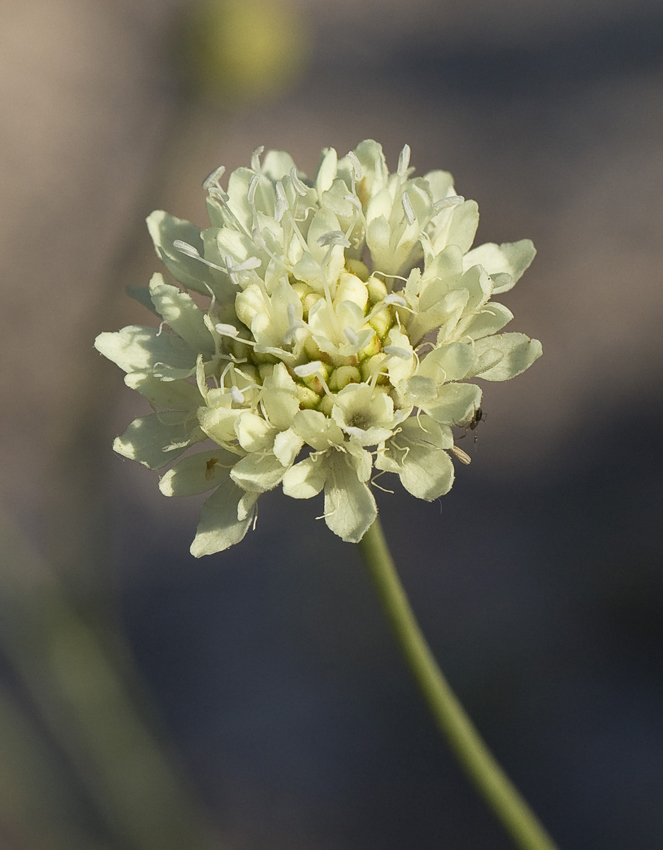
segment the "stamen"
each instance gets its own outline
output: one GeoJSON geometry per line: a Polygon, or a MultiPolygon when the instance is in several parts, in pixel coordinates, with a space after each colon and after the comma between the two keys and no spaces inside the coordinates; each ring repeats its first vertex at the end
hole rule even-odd
{"type": "Polygon", "coordinates": [[[276,198],[274,216],[275,222],[280,222],[285,212],[289,207],[286,195],[281,181],[278,181],[275,186],[276,198]]]}
{"type": "Polygon", "coordinates": [[[289,273],[292,271],[292,267],[287,265],[283,260],[275,255],[268,247],[258,227],[256,227],[252,232],[251,236],[255,244],[269,256],[273,261],[279,265],[289,273]]]}
{"type": "Polygon", "coordinates": [[[219,386],[224,387],[224,380],[226,375],[233,366],[234,365],[231,360],[224,368],[221,374],[219,381],[219,386]]]}
{"type": "Polygon", "coordinates": [[[226,269],[212,262],[201,256],[200,252],[193,246],[181,240],[175,240],[173,243],[173,247],[180,252],[191,258],[195,259],[210,267],[226,273],[226,269]]]}
{"type": "Polygon", "coordinates": [[[394,495],[396,491],[386,488],[382,487],[381,485],[377,484],[377,478],[381,477],[386,472],[383,470],[378,473],[372,478],[370,483],[375,487],[385,493],[394,495]]]}
{"type": "Polygon", "coordinates": [[[294,371],[297,376],[302,378],[317,374],[323,365],[321,361],[311,361],[309,363],[294,367],[294,371]]]}
{"type": "Polygon", "coordinates": [[[307,188],[297,175],[297,171],[295,166],[293,166],[290,171],[290,175],[293,187],[298,194],[302,197],[306,196],[308,192],[307,188]]]}
{"type": "Polygon", "coordinates": [[[260,179],[260,174],[254,174],[250,181],[247,193],[247,199],[249,206],[254,206],[256,190],[260,179]]]}
{"type": "Polygon", "coordinates": [[[416,218],[412,204],[412,203],[407,193],[403,192],[402,197],[402,205],[407,219],[410,226],[416,222],[416,218]]]}
{"type": "MultiPolygon", "coordinates": [[[[428,234],[424,231],[422,231],[419,236],[419,240],[423,249],[425,253],[433,254],[433,248],[431,240],[428,234]]],[[[435,217],[435,215],[438,213],[432,212],[429,220],[435,217]]]]}
{"type": "Polygon", "coordinates": [[[261,171],[260,157],[264,151],[264,146],[258,146],[253,152],[251,158],[251,166],[252,170],[257,172],[261,171]]]}
{"type": "Polygon", "coordinates": [[[182,253],[195,259],[201,259],[201,256],[198,250],[193,246],[181,240],[175,240],[172,246],[182,253]]]}
{"type": "Polygon", "coordinates": [[[234,339],[238,337],[239,331],[237,328],[232,325],[228,324],[221,323],[217,323],[215,326],[216,331],[223,336],[228,336],[234,339]]]}
{"type": "Polygon", "coordinates": [[[236,386],[232,386],[230,390],[231,397],[235,403],[240,404],[244,403],[244,397],[242,391],[236,386]]]}
{"type": "Polygon", "coordinates": [[[401,275],[393,274],[386,273],[377,269],[373,270],[373,275],[381,275],[386,278],[389,278],[401,280],[407,283],[408,278],[401,275]]]}
{"type": "Polygon", "coordinates": [[[464,196],[455,195],[436,201],[433,206],[433,213],[435,214],[445,209],[462,204],[465,200],[464,196]]]}
{"type": "Polygon", "coordinates": [[[465,452],[454,444],[450,449],[450,450],[458,460],[467,465],[471,464],[471,457],[465,452]]]}
{"type": "Polygon", "coordinates": [[[407,307],[407,303],[405,299],[401,296],[395,293],[388,293],[383,300],[385,304],[397,306],[402,307],[407,307]]]}
{"type": "Polygon", "coordinates": [[[348,340],[351,345],[357,345],[359,341],[359,338],[357,334],[353,329],[349,327],[345,327],[343,330],[344,334],[348,340]]]}
{"type": "Polygon", "coordinates": [[[402,177],[406,176],[409,164],[411,151],[409,144],[405,144],[399,156],[398,168],[397,169],[398,174],[402,177]]]}
{"type": "Polygon", "coordinates": [[[343,232],[339,231],[331,231],[318,238],[317,242],[321,246],[340,245],[345,248],[350,248],[351,244],[343,232]]]}
{"type": "Polygon", "coordinates": [[[394,356],[406,360],[411,360],[413,353],[404,348],[393,345],[388,345],[383,347],[383,351],[389,356],[394,356]]]}
{"type": "Polygon", "coordinates": [[[256,257],[250,257],[239,263],[235,264],[231,256],[229,254],[224,258],[226,263],[229,273],[233,274],[242,271],[252,270],[260,267],[261,263],[260,259],[256,257]]]}
{"type": "MultiPolygon", "coordinates": [[[[258,344],[254,341],[245,339],[238,336],[239,332],[233,325],[221,323],[217,323],[215,326],[215,330],[222,336],[226,336],[230,337],[238,342],[254,347],[258,344]]],[[[233,358],[233,362],[246,362],[243,360],[239,361],[233,358]]]]}
{"type": "Polygon", "coordinates": [[[347,157],[350,161],[352,165],[356,180],[361,180],[363,176],[363,169],[359,160],[355,153],[352,151],[347,154],[347,157]]]}
{"type": "Polygon", "coordinates": [[[361,202],[357,196],[353,194],[345,194],[344,199],[360,209],[361,209],[361,202]]]}
{"type": "Polygon", "coordinates": [[[382,301],[378,302],[371,312],[365,317],[364,322],[368,323],[386,307],[392,305],[401,307],[411,312],[415,312],[407,307],[407,303],[403,297],[393,293],[388,293],[382,301]]]}
{"type": "Polygon", "coordinates": [[[289,327],[284,336],[284,344],[288,345],[293,342],[297,329],[302,328],[308,328],[305,322],[297,317],[296,309],[294,304],[290,303],[288,305],[287,311],[289,323],[289,327]]]}
{"type": "Polygon", "coordinates": [[[214,186],[208,189],[209,196],[224,203],[227,203],[229,200],[229,196],[224,190],[219,187],[214,187],[214,186]]]}
{"type": "Polygon", "coordinates": [[[225,166],[220,166],[211,172],[207,178],[203,182],[203,190],[210,192],[213,188],[221,189],[219,181],[225,172],[225,166]]]}

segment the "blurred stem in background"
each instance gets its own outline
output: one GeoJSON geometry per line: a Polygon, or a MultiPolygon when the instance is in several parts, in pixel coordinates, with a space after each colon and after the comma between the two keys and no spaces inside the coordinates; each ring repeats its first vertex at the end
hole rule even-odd
{"type": "Polygon", "coordinates": [[[28,848],[32,850],[110,850],[108,843],[94,843],[90,833],[85,829],[86,813],[70,787],[62,778],[63,767],[41,733],[28,718],[26,707],[4,684],[0,689],[0,845],[4,848],[28,848]]]}
{"type": "MultiPolygon", "coordinates": [[[[163,747],[140,714],[118,668],[118,659],[111,657],[93,627],[77,612],[60,580],[30,548],[6,519],[0,517],[0,539],[4,556],[0,605],[0,637],[3,649],[51,735],[75,771],[115,847],[150,850],[196,850],[211,847],[210,833],[189,789],[177,776],[163,747]]],[[[5,776],[4,788],[11,783],[5,776]]]]}
{"type": "Polygon", "coordinates": [[[53,414],[48,430],[50,460],[44,478],[47,559],[39,558],[9,521],[0,516],[0,646],[36,712],[32,722],[22,715],[10,692],[0,693],[0,834],[12,848],[85,850],[201,850],[212,846],[210,828],[157,734],[148,696],[115,611],[114,598],[108,586],[108,470],[112,440],[106,425],[115,378],[92,350],[92,339],[117,310],[118,287],[147,283],[141,279],[147,244],[145,216],[160,205],[179,174],[191,168],[192,146],[198,134],[218,125],[218,115],[279,94],[294,82],[306,64],[309,41],[306,26],[295,8],[279,0],[209,0],[188,6],[184,16],[174,21],[169,73],[175,80],[169,95],[169,127],[160,156],[131,201],[136,216],[129,215],[94,314],[85,317],[80,367],[62,394],[66,401],[53,414]],[[44,805],[43,788],[48,776],[48,787],[59,787],[63,798],[53,807],[44,805]],[[67,776],[67,763],[77,779],[67,776]]]}
{"type": "Polygon", "coordinates": [[[379,520],[377,519],[358,545],[364,558],[385,611],[406,661],[439,727],[471,781],[521,850],[557,850],[556,846],[535,815],[490,752],[443,675],[417,623],[395,568],[379,520]]]}

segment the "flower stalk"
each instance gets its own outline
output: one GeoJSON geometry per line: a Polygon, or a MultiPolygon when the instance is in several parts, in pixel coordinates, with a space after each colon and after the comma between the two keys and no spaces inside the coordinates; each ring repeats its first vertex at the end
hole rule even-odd
{"type": "Polygon", "coordinates": [[[557,846],[493,756],[452,690],[436,661],[419,627],[399,578],[379,521],[377,518],[358,545],[405,659],[437,724],[472,783],[504,827],[520,850],[558,850],[557,846]]]}

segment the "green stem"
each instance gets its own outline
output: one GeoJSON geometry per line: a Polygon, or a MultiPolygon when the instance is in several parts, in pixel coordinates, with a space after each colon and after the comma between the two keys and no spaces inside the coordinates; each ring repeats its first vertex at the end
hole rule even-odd
{"type": "Polygon", "coordinates": [[[557,847],[528,805],[494,758],[453,692],[436,662],[417,623],[397,573],[378,519],[376,520],[359,544],[380,598],[406,660],[439,727],[470,779],[521,850],[557,850],[557,847]]]}
{"type": "Polygon", "coordinates": [[[6,654],[42,716],[47,729],[68,758],[116,845],[131,850],[207,850],[213,846],[212,834],[187,785],[171,765],[169,757],[135,705],[132,694],[127,689],[126,678],[134,678],[123,659],[110,648],[116,643],[87,620],[71,601],[64,583],[31,548],[0,510],[0,649],[6,654]]]}

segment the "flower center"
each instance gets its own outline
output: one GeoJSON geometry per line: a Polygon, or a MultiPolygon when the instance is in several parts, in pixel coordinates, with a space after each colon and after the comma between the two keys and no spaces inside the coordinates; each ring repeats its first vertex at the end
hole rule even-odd
{"type": "Polygon", "coordinates": [[[361,411],[353,413],[348,422],[348,427],[359,428],[357,429],[367,430],[370,428],[372,423],[370,418],[365,411],[361,411]]]}

